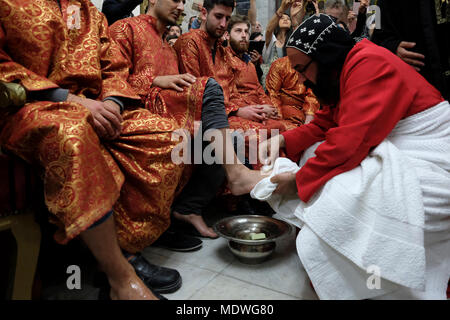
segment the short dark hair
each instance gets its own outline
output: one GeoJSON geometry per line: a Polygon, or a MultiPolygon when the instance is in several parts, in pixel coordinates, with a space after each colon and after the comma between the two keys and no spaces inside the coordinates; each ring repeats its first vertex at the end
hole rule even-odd
{"type": "Polygon", "coordinates": [[[182,33],[182,29],[180,25],[174,24],[176,25],[170,25],[168,29],[169,31],[172,27],[176,26],[175,27],[179,28],[180,32],[180,36],[182,33]]]}
{"type": "Polygon", "coordinates": [[[227,7],[231,7],[233,11],[234,9],[234,0],[204,0],[203,6],[208,12],[213,9],[216,5],[222,5],[227,7]]]}
{"type": "Polygon", "coordinates": [[[231,17],[228,24],[228,33],[230,33],[234,25],[235,25],[239,23],[246,23],[250,31],[251,26],[249,18],[246,16],[245,16],[237,14],[231,17]]]}

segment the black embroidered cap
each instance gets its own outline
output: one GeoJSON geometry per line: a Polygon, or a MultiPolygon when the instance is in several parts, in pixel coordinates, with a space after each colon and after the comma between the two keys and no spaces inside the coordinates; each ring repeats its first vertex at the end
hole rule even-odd
{"type": "Polygon", "coordinates": [[[313,15],[298,26],[287,41],[286,48],[294,48],[306,54],[320,63],[327,65],[335,63],[342,64],[347,54],[354,47],[355,42],[347,31],[342,28],[335,23],[332,17],[323,14],[313,15]]]}

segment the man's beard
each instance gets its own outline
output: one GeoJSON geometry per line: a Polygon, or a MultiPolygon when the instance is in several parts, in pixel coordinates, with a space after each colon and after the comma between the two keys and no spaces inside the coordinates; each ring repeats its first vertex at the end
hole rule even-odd
{"type": "Polygon", "coordinates": [[[211,37],[217,39],[221,38],[225,32],[225,30],[219,34],[216,32],[218,32],[216,28],[211,28],[207,20],[206,23],[206,30],[211,37]]]}
{"type": "Polygon", "coordinates": [[[235,40],[230,37],[229,41],[231,46],[231,47],[235,53],[239,54],[247,52],[249,47],[249,42],[245,42],[247,43],[243,46],[240,42],[235,40]]]}
{"type": "Polygon", "coordinates": [[[166,25],[172,25],[176,24],[176,19],[173,17],[172,17],[171,13],[167,14],[159,9],[160,8],[156,8],[155,13],[156,16],[159,21],[166,25]]]}
{"type": "Polygon", "coordinates": [[[318,71],[316,81],[316,85],[309,80],[305,80],[304,85],[307,87],[311,88],[314,94],[321,105],[325,105],[333,107],[336,106],[340,99],[340,83],[339,79],[340,75],[336,69],[323,66],[319,64],[318,67],[318,71]]]}

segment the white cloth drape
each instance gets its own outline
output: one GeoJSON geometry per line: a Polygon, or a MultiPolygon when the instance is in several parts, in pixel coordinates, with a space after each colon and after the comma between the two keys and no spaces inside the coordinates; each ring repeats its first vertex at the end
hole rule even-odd
{"type": "MultiPolygon", "coordinates": [[[[305,204],[295,195],[289,196],[271,195],[276,186],[267,177],[256,185],[251,194],[254,198],[267,201],[277,213],[278,217],[302,228],[297,238],[297,248],[300,259],[311,280],[320,299],[365,299],[369,298],[426,299],[445,299],[445,292],[450,274],[450,105],[446,101],[434,107],[400,121],[388,137],[367,156],[358,167],[333,178],[305,204]],[[379,286],[375,278],[379,272],[379,286]]],[[[288,159],[278,158],[271,176],[285,171],[296,172],[300,168],[288,159]]],[[[315,145],[306,151],[302,158],[300,166],[310,157],[314,156],[315,145]]]]}

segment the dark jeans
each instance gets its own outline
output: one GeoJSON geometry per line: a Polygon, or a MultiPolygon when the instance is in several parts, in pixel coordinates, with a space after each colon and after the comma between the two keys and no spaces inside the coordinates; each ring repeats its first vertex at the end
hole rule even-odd
{"type": "MultiPolygon", "coordinates": [[[[217,193],[226,178],[225,171],[222,165],[218,164],[202,164],[197,165],[191,178],[188,183],[174,202],[172,209],[177,212],[185,215],[194,213],[200,215],[202,214],[202,210],[207,206],[217,193]]],[[[202,119],[202,131],[198,134],[202,134],[209,129],[220,129],[229,127],[228,118],[225,111],[223,91],[220,85],[214,79],[210,78],[207,83],[203,98],[201,121],[202,119]]],[[[206,147],[208,143],[204,141],[202,150],[206,147]]]]}

